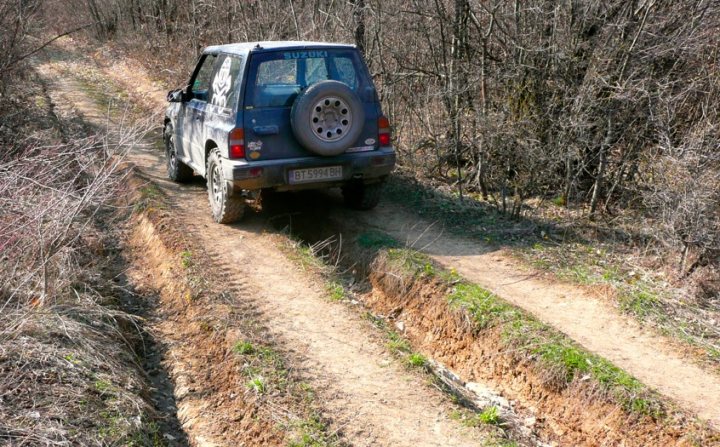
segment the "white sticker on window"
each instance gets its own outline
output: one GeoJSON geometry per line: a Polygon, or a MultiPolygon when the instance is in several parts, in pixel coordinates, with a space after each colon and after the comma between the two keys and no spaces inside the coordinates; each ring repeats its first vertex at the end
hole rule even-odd
{"type": "Polygon", "coordinates": [[[230,90],[232,82],[231,69],[231,58],[227,57],[219,70],[215,76],[212,87],[213,87],[212,104],[223,108],[227,107],[227,96],[230,90]]]}

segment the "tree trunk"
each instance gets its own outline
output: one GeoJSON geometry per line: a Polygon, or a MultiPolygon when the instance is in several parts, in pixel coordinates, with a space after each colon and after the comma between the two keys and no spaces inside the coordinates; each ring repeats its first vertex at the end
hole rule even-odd
{"type": "Polygon", "coordinates": [[[363,55],[365,56],[365,36],[366,32],[365,15],[364,8],[365,10],[365,0],[351,0],[353,7],[353,19],[355,28],[354,31],[354,36],[355,44],[363,55]]]}
{"type": "Polygon", "coordinates": [[[606,153],[611,143],[613,131],[613,124],[612,117],[608,116],[608,125],[605,138],[600,148],[598,169],[593,188],[593,192],[590,207],[590,217],[592,220],[595,216],[605,173],[607,161],[607,157],[606,153]]]}

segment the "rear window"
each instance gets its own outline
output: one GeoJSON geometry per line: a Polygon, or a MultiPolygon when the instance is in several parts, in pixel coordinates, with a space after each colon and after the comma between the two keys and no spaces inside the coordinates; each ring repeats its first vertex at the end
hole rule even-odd
{"type": "Polygon", "coordinates": [[[256,54],[252,58],[252,65],[248,85],[248,89],[245,104],[256,108],[269,107],[287,107],[291,106],[295,98],[302,90],[315,83],[326,80],[334,80],[342,82],[357,91],[360,83],[361,63],[356,51],[350,50],[305,50],[303,51],[282,51],[256,54]]]}

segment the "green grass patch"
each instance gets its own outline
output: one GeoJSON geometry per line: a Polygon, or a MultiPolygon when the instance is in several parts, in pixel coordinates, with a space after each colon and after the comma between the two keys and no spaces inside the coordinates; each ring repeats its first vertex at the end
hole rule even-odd
{"type": "Polygon", "coordinates": [[[397,248],[401,246],[401,244],[389,235],[383,232],[375,230],[370,230],[361,234],[357,239],[357,244],[364,248],[377,250],[384,248],[397,248]]]}
{"type": "Polygon", "coordinates": [[[193,256],[191,251],[187,249],[186,249],[181,252],[181,263],[182,267],[186,269],[190,268],[193,264],[193,256]]]}
{"type": "Polygon", "coordinates": [[[259,394],[264,394],[266,391],[266,386],[265,379],[261,376],[258,375],[251,378],[246,384],[247,388],[254,391],[259,394]]]}
{"type": "Polygon", "coordinates": [[[393,331],[387,331],[386,333],[388,340],[386,347],[395,355],[401,356],[406,355],[412,352],[412,348],[407,340],[395,332],[393,331]]]}
{"type": "Polygon", "coordinates": [[[657,295],[645,288],[641,287],[634,287],[620,292],[618,297],[621,309],[625,312],[629,313],[643,320],[651,315],[655,315],[659,316],[660,301],[657,295]]]}
{"type": "Polygon", "coordinates": [[[290,252],[291,259],[297,262],[305,269],[310,268],[320,271],[324,271],[327,267],[322,260],[316,257],[311,247],[302,243],[296,242],[294,247],[295,249],[290,252]]]}
{"type": "Polygon", "coordinates": [[[99,379],[94,382],[94,389],[102,394],[113,394],[114,390],[114,389],[113,385],[109,382],[105,380],[101,380],[99,379]]]}
{"type": "MultiPolygon", "coordinates": [[[[447,289],[447,298],[449,306],[462,309],[470,316],[478,332],[495,327],[501,327],[502,340],[507,349],[524,354],[535,361],[555,379],[556,385],[565,386],[577,379],[591,379],[615,401],[627,411],[659,418],[665,414],[664,407],[656,394],[630,375],[603,358],[586,351],[565,335],[542,323],[520,309],[504,301],[483,287],[463,280],[457,273],[439,268],[426,256],[408,249],[390,249],[387,253],[387,258],[392,267],[407,276],[407,280],[424,278],[443,281],[447,289]]],[[[409,356],[410,347],[402,342],[395,333],[390,332],[388,347],[409,356]]],[[[652,296],[634,295],[641,309],[653,305],[652,296]]]]}
{"type": "Polygon", "coordinates": [[[552,201],[553,204],[559,207],[563,207],[567,205],[567,201],[564,195],[560,195],[553,198],[552,201]]]}
{"type": "Polygon", "coordinates": [[[463,409],[455,410],[450,413],[450,418],[459,422],[466,427],[476,428],[485,425],[499,425],[503,422],[500,417],[499,411],[496,406],[488,406],[480,412],[475,412],[468,409],[463,409]]]}
{"type": "Polygon", "coordinates": [[[500,418],[498,408],[494,406],[487,407],[477,416],[480,421],[485,424],[498,425],[500,422],[500,418]]]}
{"type": "Polygon", "coordinates": [[[137,213],[167,208],[166,207],[163,198],[163,194],[159,187],[153,183],[149,182],[140,188],[140,198],[135,202],[134,209],[137,213]]]}
{"type": "Polygon", "coordinates": [[[236,354],[245,355],[250,355],[255,353],[255,347],[250,342],[246,341],[239,341],[233,346],[233,350],[236,354]]]}
{"type": "Polygon", "coordinates": [[[295,424],[295,430],[297,433],[294,439],[289,442],[288,447],[331,447],[342,445],[336,435],[329,434],[327,426],[317,414],[312,414],[307,418],[302,420],[295,424]]]}
{"type": "Polygon", "coordinates": [[[428,361],[426,357],[419,353],[410,353],[405,360],[406,364],[412,367],[417,368],[424,368],[428,365],[428,361]]]}
{"type": "Polygon", "coordinates": [[[519,310],[496,297],[494,294],[478,285],[466,282],[461,282],[453,287],[448,295],[448,299],[451,306],[463,308],[470,314],[477,325],[479,329],[484,329],[496,324],[516,320],[522,317],[519,310]]]}
{"type": "Polygon", "coordinates": [[[246,387],[260,394],[264,393],[270,388],[282,391],[289,391],[291,383],[288,370],[281,354],[270,347],[255,345],[248,341],[239,341],[233,346],[232,351],[237,354],[244,356],[243,361],[242,371],[247,379],[246,387]]]}
{"type": "Polygon", "coordinates": [[[82,361],[77,357],[75,353],[70,353],[63,356],[63,359],[74,365],[81,365],[82,361]]]}
{"type": "Polygon", "coordinates": [[[387,249],[387,257],[390,265],[404,273],[416,277],[420,277],[424,276],[428,277],[436,275],[437,271],[434,264],[428,256],[424,254],[414,250],[406,248],[387,249]]]}
{"type": "Polygon", "coordinates": [[[346,294],[344,286],[340,282],[333,280],[327,280],[325,287],[331,301],[340,301],[346,298],[346,294]]]}

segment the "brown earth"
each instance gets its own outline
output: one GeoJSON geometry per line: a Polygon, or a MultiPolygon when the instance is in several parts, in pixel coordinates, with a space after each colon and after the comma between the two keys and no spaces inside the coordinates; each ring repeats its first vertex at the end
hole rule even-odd
{"type": "MultiPolygon", "coordinates": [[[[231,281],[242,280],[252,287],[260,311],[267,316],[269,325],[278,336],[288,340],[314,381],[321,383],[329,411],[348,423],[348,437],[361,445],[417,441],[419,436],[434,433],[440,445],[452,445],[447,442],[456,429],[442,414],[432,413],[443,406],[440,395],[419,395],[417,384],[399,389],[388,383],[387,376],[400,377],[400,384],[416,381],[396,365],[388,371],[385,359],[377,361],[387,353],[379,342],[368,335],[367,326],[346,308],[325,302],[318,286],[310,286],[294,265],[282,256],[275,247],[277,240],[264,234],[268,226],[261,216],[249,216],[245,223],[231,227],[217,227],[209,220],[202,184],[179,187],[164,181],[163,160],[156,151],[137,151],[132,158],[155,181],[172,194],[176,209],[190,235],[203,243],[220,262],[219,268],[231,281]],[[396,432],[397,426],[381,427],[389,421],[386,411],[393,411],[396,416],[415,420],[402,425],[419,428],[396,432]],[[392,388],[391,399],[377,398],[388,388],[392,388]],[[376,390],[378,394],[367,392],[381,382],[387,385],[376,390]],[[352,374],[363,363],[362,375],[352,374]]],[[[431,225],[394,204],[384,204],[371,213],[351,212],[337,206],[333,197],[320,196],[328,202],[326,216],[342,222],[359,222],[367,228],[378,228],[429,253],[442,265],[453,268],[470,280],[490,289],[503,298],[529,311],[545,322],[570,336],[586,348],[610,360],[692,413],[717,423],[720,419],[720,385],[715,375],[691,364],[663,337],[645,330],[632,320],[620,315],[602,298],[581,288],[540,277],[505,253],[494,251],[476,241],[425,230],[431,225]]],[[[161,105],[164,92],[159,85],[152,83],[140,64],[104,58],[103,73],[154,107],[161,105]]],[[[445,355],[449,361],[468,374],[484,377],[491,383],[503,376],[496,371],[484,374],[452,362],[452,353],[458,349],[449,346],[445,355]]],[[[60,77],[58,86],[75,101],[91,103],[81,89],[67,84],[70,80],[60,77]]],[[[596,435],[604,430],[609,442],[619,439],[620,431],[603,429],[599,424],[585,431],[596,435]]],[[[576,403],[567,407],[566,416],[570,417],[585,406],[576,403]]],[[[502,389],[529,387],[527,393],[531,397],[533,385],[506,385],[502,389]]],[[[103,116],[95,105],[88,108],[88,115],[103,116]]],[[[497,371],[505,371],[511,363],[499,363],[497,371]]],[[[676,438],[655,438],[660,442],[676,438]]],[[[604,410],[611,410],[598,406],[598,415],[604,410]]]]}
{"type": "MultiPolygon", "coordinates": [[[[250,220],[243,225],[221,226],[213,223],[207,211],[206,191],[202,183],[180,186],[165,180],[163,153],[156,149],[136,148],[128,158],[168,196],[173,225],[182,230],[183,238],[202,247],[209,257],[204,274],[230,289],[244,291],[236,299],[253,310],[287,351],[293,369],[312,385],[332,431],[340,432],[349,443],[360,446],[468,446],[484,443],[481,432],[463,426],[449,417],[452,407],[441,392],[425,383],[422,377],[408,370],[390,355],[380,334],[350,308],[327,300],[320,284],[313,283],[312,277],[286,258],[278,247],[279,237],[266,233],[264,223],[250,220]]],[[[228,359],[228,343],[237,339],[224,333],[217,337],[205,333],[199,318],[220,318],[227,323],[242,316],[230,314],[231,309],[217,303],[202,303],[197,308],[184,304],[182,297],[186,292],[171,284],[172,266],[166,264],[173,254],[165,253],[156,239],[170,223],[151,225],[141,222],[131,242],[136,266],[131,273],[138,286],[146,285],[160,291],[166,314],[159,318],[157,330],[168,338],[171,351],[167,365],[174,379],[180,419],[194,442],[209,445],[235,445],[246,437],[234,433],[247,428],[251,435],[263,433],[273,445],[272,432],[251,424],[251,408],[239,402],[227,416],[221,401],[238,386],[223,385],[237,380],[237,374],[233,375],[233,360],[228,359]]],[[[89,85],[74,75],[80,70],[93,70],[93,66],[66,54],[66,62],[55,57],[54,61],[40,66],[59,98],[77,108],[87,121],[100,128],[115,125],[98,103],[99,90],[88,94],[89,85]]]]}
{"type": "Polygon", "coordinates": [[[503,327],[495,326],[478,332],[463,310],[450,308],[447,299],[447,287],[434,279],[407,277],[385,262],[382,256],[375,261],[370,276],[374,289],[366,298],[366,303],[375,311],[385,315],[391,315],[394,321],[401,322],[406,334],[417,349],[446,365],[469,382],[487,383],[518,406],[518,412],[537,415],[534,428],[545,439],[555,440],[560,445],[688,446],[693,445],[717,445],[720,439],[681,417],[657,422],[650,417],[630,414],[604,397],[601,392],[581,380],[575,380],[569,386],[558,389],[548,378],[548,371],[538,368],[538,364],[525,356],[508,349],[502,338],[503,327]]]}
{"type": "Polygon", "coordinates": [[[430,388],[418,377],[393,360],[384,346],[383,340],[371,331],[368,324],[356,313],[342,305],[328,302],[321,286],[310,282],[308,276],[277,249],[278,239],[270,234],[264,234],[262,226],[248,225],[231,227],[214,225],[207,211],[205,189],[197,186],[179,188],[162,180],[163,172],[153,166],[163,166],[158,152],[148,152],[141,158],[132,157],[154,181],[172,190],[172,197],[178,222],[188,235],[203,246],[215,263],[208,268],[207,275],[215,275],[229,287],[240,286],[247,290],[257,311],[261,314],[271,333],[289,352],[293,365],[316,390],[327,418],[333,420],[332,429],[340,430],[352,445],[432,446],[477,445],[481,440],[478,435],[449,419],[449,408],[440,392],[430,388]]]}
{"type": "Polygon", "coordinates": [[[240,359],[232,353],[232,345],[239,340],[247,339],[237,324],[245,312],[231,301],[220,301],[216,295],[206,293],[195,299],[180,265],[179,247],[186,244],[178,244],[176,235],[165,231],[165,242],[157,233],[156,228],[162,228],[172,224],[172,220],[156,218],[154,223],[145,217],[137,217],[130,224],[130,234],[127,242],[126,253],[129,268],[125,274],[134,288],[145,296],[160,296],[146,327],[164,344],[163,363],[174,384],[174,395],[178,418],[194,446],[247,445],[279,446],[287,443],[285,433],[273,424],[272,415],[261,414],[256,404],[257,396],[246,389],[242,380],[240,359]],[[169,249],[174,245],[179,248],[174,251],[169,249]]]}
{"type": "MultiPolygon", "coordinates": [[[[604,357],[689,411],[708,421],[716,427],[720,427],[720,378],[713,372],[693,363],[675,341],[639,324],[636,320],[619,313],[609,300],[596,291],[561,281],[527,267],[506,251],[496,249],[475,240],[442,232],[440,225],[426,220],[394,203],[383,203],[371,212],[355,212],[336,207],[325,210],[328,216],[347,223],[359,222],[367,228],[376,228],[388,233],[400,241],[426,252],[443,267],[452,268],[468,279],[494,292],[504,299],[528,311],[547,324],[568,335],[588,350],[604,357]]],[[[164,105],[164,91],[158,82],[152,81],[142,65],[130,59],[115,59],[109,49],[98,52],[108,75],[158,110],[164,105]]]]}
{"type": "Polygon", "coordinates": [[[388,204],[379,207],[372,216],[356,215],[364,224],[382,229],[394,237],[426,252],[443,267],[454,269],[465,278],[490,290],[507,301],[530,312],[540,320],[564,333],[590,351],[604,357],[667,397],[678,403],[681,407],[720,428],[720,378],[712,372],[692,363],[673,341],[641,326],[630,317],[622,315],[603,297],[591,289],[562,282],[522,265],[506,251],[494,251],[488,246],[467,238],[441,233],[436,229],[427,230],[433,224],[388,204]]]}

